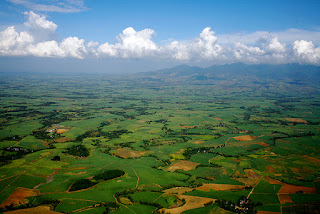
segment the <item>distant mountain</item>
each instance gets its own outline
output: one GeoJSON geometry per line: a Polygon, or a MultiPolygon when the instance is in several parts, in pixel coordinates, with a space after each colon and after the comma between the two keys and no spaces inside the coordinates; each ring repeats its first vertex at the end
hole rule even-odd
{"type": "Polygon", "coordinates": [[[305,84],[309,83],[316,84],[320,84],[320,66],[294,64],[272,65],[263,64],[255,65],[250,65],[239,63],[234,63],[236,64],[215,65],[206,68],[202,68],[194,66],[182,65],[171,68],[163,69],[151,72],[146,72],[137,74],[134,76],[143,79],[141,80],[146,80],[162,82],[191,82],[201,84],[213,84],[223,80],[227,81],[231,79],[242,81],[243,80],[250,82],[282,81],[294,84],[305,84]]]}

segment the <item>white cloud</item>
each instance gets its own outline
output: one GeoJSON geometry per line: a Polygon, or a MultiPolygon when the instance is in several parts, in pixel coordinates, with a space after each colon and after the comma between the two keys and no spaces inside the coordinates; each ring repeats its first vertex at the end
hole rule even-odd
{"type": "MultiPolygon", "coordinates": [[[[30,55],[40,57],[69,57],[82,59],[87,57],[136,58],[150,58],[167,59],[179,61],[216,64],[230,63],[234,62],[255,63],[268,63],[275,64],[296,62],[300,63],[320,65],[320,47],[311,40],[300,39],[292,42],[287,42],[274,35],[274,33],[262,32],[257,32],[247,36],[243,34],[243,38],[238,36],[230,35],[229,42],[226,42],[226,37],[222,35],[222,39],[209,27],[203,29],[198,37],[190,40],[180,41],[176,40],[167,44],[161,45],[153,40],[155,33],[153,29],[145,29],[137,31],[131,27],[126,28],[117,37],[117,42],[113,44],[106,42],[101,44],[92,40],[86,44],[85,40],[74,36],[59,40],[56,33],[57,25],[51,21],[45,16],[30,11],[25,13],[27,20],[24,24],[28,30],[19,32],[12,26],[0,31],[0,55],[30,55]]],[[[302,32],[307,35],[306,31],[293,30],[291,29],[285,32],[288,35],[293,32],[302,32]]],[[[74,0],[74,5],[78,2],[74,0]]]]}
{"type": "Polygon", "coordinates": [[[209,27],[207,27],[201,32],[200,37],[201,38],[197,39],[197,45],[196,43],[195,49],[198,49],[200,53],[204,58],[208,58],[209,59],[218,56],[222,49],[220,45],[216,44],[216,42],[218,38],[215,35],[214,37],[215,32],[210,30],[212,29],[209,27]]]}
{"type": "Polygon", "coordinates": [[[69,37],[60,42],[53,40],[47,39],[56,33],[55,32],[58,26],[54,23],[47,20],[45,16],[39,15],[31,11],[24,13],[28,17],[28,21],[24,23],[27,28],[28,26],[29,32],[25,31],[20,32],[20,33],[16,31],[14,26],[8,27],[4,31],[0,32],[0,55],[31,55],[41,57],[69,57],[78,58],[82,59],[87,52],[86,48],[84,44],[84,40],[76,37],[69,37]]]}
{"type": "Polygon", "coordinates": [[[31,54],[32,55],[40,57],[56,57],[60,58],[65,57],[70,57],[82,59],[84,54],[86,53],[86,49],[84,45],[84,41],[83,39],[79,39],[76,37],[69,37],[65,39],[59,44],[55,41],[50,41],[38,43],[35,45],[29,45],[27,48],[27,52],[31,54]]]}
{"type": "Polygon", "coordinates": [[[156,43],[151,40],[153,35],[154,35],[154,31],[150,29],[145,29],[141,31],[136,31],[131,27],[125,29],[122,33],[117,36],[118,42],[114,44],[104,43],[98,47],[98,54],[115,57],[120,57],[127,58],[132,57],[137,58],[153,56],[159,49],[156,43]]]}
{"type": "Polygon", "coordinates": [[[237,42],[231,50],[233,51],[233,54],[236,60],[242,62],[257,63],[259,58],[260,57],[266,52],[262,50],[259,47],[249,46],[239,42],[237,42]]]}
{"type": "Polygon", "coordinates": [[[210,27],[207,27],[200,33],[199,38],[193,39],[195,40],[179,42],[180,41],[174,41],[162,48],[163,52],[167,54],[171,55],[172,58],[179,60],[190,60],[191,58],[211,60],[215,59],[218,57],[222,57],[218,55],[222,52],[222,47],[216,43],[218,38],[214,35],[215,33],[216,32],[212,31],[210,27]]]}
{"type": "Polygon", "coordinates": [[[58,26],[54,23],[52,21],[48,21],[46,18],[46,16],[37,14],[32,11],[28,12],[24,12],[24,14],[28,17],[28,21],[23,24],[31,29],[41,29],[50,31],[54,31],[56,30],[58,26]]]}
{"type": "Polygon", "coordinates": [[[41,4],[36,3],[39,1],[35,0],[6,0],[14,4],[18,5],[22,5],[31,10],[37,11],[48,12],[54,12],[71,13],[80,12],[88,9],[89,8],[85,7],[84,2],[83,0],[54,0],[56,1],[45,0],[41,1],[41,4]]]}
{"type": "Polygon", "coordinates": [[[27,49],[28,53],[29,53],[32,55],[40,57],[63,57],[65,56],[64,51],[60,48],[58,43],[55,41],[49,41],[45,42],[38,43],[35,45],[29,45],[27,49]]]}
{"type": "Polygon", "coordinates": [[[54,23],[51,21],[47,20],[46,16],[37,14],[32,11],[28,12],[24,12],[25,17],[26,15],[27,21],[23,24],[27,27],[30,34],[33,35],[35,41],[40,42],[55,40],[59,38],[58,34],[56,32],[58,25],[54,23]]]}
{"type": "Polygon", "coordinates": [[[167,56],[169,56],[174,59],[181,60],[189,60],[190,58],[190,53],[188,45],[186,42],[173,41],[168,45],[163,48],[162,47],[162,52],[166,52],[167,54],[167,56]]]}
{"type": "Polygon", "coordinates": [[[277,52],[284,52],[286,51],[285,44],[279,42],[278,40],[279,39],[275,37],[275,39],[274,37],[268,45],[267,48],[268,50],[274,52],[272,51],[277,52]]]}
{"type": "Polygon", "coordinates": [[[320,47],[316,48],[315,49],[314,45],[311,41],[299,40],[301,41],[296,41],[293,43],[293,47],[294,53],[297,58],[298,61],[302,63],[306,63],[319,64],[320,60],[320,47]]]}
{"type": "Polygon", "coordinates": [[[27,45],[32,43],[34,40],[32,36],[27,32],[21,32],[19,33],[16,31],[14,26],[13,26],[6,28],[4,31],[0,32],[0,54],[3,55],[25,55],[24,49],[27,45]]]}
{"type": "Polygon", "coordinates": [[[84,54],[86,54],[86,48],[84,44],[84,40],[76,37],[69,37],[65,39],[64,39],[60,45],[60,48],[64,51],[64,55],[70,57],[78,58],[82,59],[84,54]]]}

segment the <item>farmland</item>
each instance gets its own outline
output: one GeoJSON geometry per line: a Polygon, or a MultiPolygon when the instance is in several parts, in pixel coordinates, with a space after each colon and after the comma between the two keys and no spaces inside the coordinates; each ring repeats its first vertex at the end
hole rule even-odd
{"type": "Polygon", "coordinates": [[[187,74],[172,70],[125,76],[87,75],[80,76],[31,74],[26,76],[2,73],[0,85],[0,126],[0,212],[22,213],[28,209],[42,209],[56,213],[150,213],[154,212],[185,213],[229,213],[248,208],[246,212],[251,213],[266,211],[278,213],[311,212],[318,209],[317,204],[320,200],[320,148],[320,88],[319,81],[264,77],[249,78],[245,75],[231,76],[206,74],[207,80],[197,78],[200,74],[187,74]]]}

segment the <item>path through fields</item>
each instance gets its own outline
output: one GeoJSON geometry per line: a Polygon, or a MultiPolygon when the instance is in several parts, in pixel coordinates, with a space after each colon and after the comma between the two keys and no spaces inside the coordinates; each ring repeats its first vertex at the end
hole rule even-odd
{"type": "Polygon", "coordinates": [[[136,175],[138,179],[136,184],[136,188],[135,186],[136,190],[138,187],[140,178],[139,177],[134,168],[132,168],[136,175]]]}

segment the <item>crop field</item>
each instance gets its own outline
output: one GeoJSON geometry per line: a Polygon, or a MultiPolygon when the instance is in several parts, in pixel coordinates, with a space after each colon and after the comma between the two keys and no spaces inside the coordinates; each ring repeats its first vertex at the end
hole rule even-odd
{"type": "Polygon", "coordinates": [[[161,73],[149,73],[144,75],[120,76],[89,75],[85,76],[49,75],[34,74],[23,79],[14,74],[6,75],[0,74],[0,212],[9,213],[47,212],[56,213],[150,213],[164,212],[169,213],[233,213],[250,206],[248,213],[267,212],[289,213],[294,211],[309,212],[315,211],[320,200],[320,102],[319,85],[311,83],[295,84],[288,80],[261,80],[241,78],[228,81],[222,77],[205,81],[175,81],[161,73]]]}

